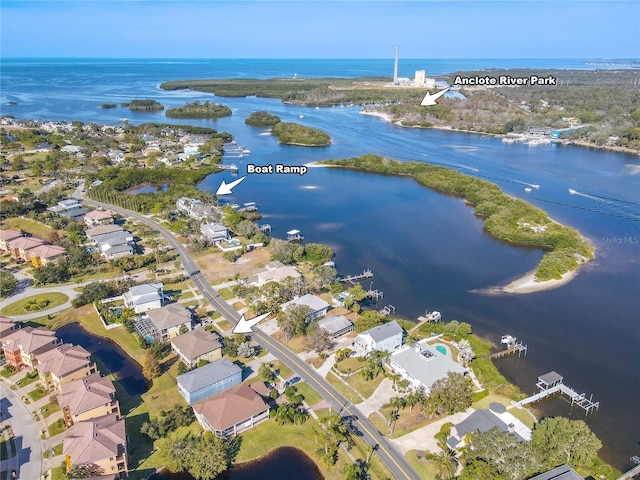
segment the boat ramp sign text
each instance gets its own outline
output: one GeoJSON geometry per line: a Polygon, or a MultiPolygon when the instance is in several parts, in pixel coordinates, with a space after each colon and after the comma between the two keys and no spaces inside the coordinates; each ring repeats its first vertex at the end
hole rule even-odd
{"type": "Polygon", "coordinates": [[[524,86],[529,85],[533,86],[538,85],[548,85],[553,86],[557,85],[557,78],[551,75],[543,77],[541,77],[534,75],[523,77],[519,77],[510,75],[490,76],[479,76],[463,77],[459,75],[455,77],[454,85],[463,86],[467,85],[476,86],[524,86]]]}
{"type": "Polygon", "coordinates": [[[291,166],[279,164],[271,165],[273,164],[265,165],[261,165],[247,164],[247,174],[295,174],[304,175],[308,170],[308,166],[291,166]]]}

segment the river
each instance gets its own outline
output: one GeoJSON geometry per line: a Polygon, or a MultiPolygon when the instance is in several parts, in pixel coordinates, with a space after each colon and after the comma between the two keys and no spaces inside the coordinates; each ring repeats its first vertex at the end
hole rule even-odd
{"type": "MultiPolygon", "coordinates": [[[[398,159],[432,162],[496,182],[506,193],[524,199],[545,210],[556,220],[580,230],[596,247],[596,259],[585,266],[571,283],[555,290],[524,295],[486,296],[472,291],[506,283],[536,266],[542,252],[508,246],[483,234],[481,222],[461,200],[432,192],[405,178],[386,177],[336,169],[312,168],[304,175],[252,175],[236,188],[231,200],[243,202],[255,201],[277,237],[294,228],[302,230],[308,242],[328,243],[335,251],[340,274],[354,274],[372,268],[374,287],[385,292],[381,305],[395,305],[397,314],[413,320],[427,309],[441,311],[445,320],[457,319],[471,323],[476,333],[498,342],[501,335],[512,334],[530,346],[526,360],[500,359],[498,368],[525,392],[534,393],[536,377],[553,369],[563,375],[567,384],[600,402],[600,411],[585,420],[603,441],[602,457],[619,468],[629,467],[629,456],[640,453],[640,420],[636,403],[640,395],[640,329],[637,316],[640,309],[640,170],[638,157],[577,147],[505,145],[498,138],[457,132],[400,128],[373,116],[361,115],[358,107],[313,108],[284,105],[277,100],[256,98],[214,99],[231,107],[233,116],[213,121],[201,120],[187,122],[232,132],[238,142],[253,151],[242,163],[299,165],[314,161],[375,153],[398,159]],[[253,111],[265,109],[287,120],[326,130],[332,137],[332,145],[325,148],[283,147],[263,129],[246,126],[243,120],[253,111]]],[[[112,124],[127,116],[132,123],[154,122],[185,123],[157,113],[130,112],[122,107],[104,111],[98,105],[152,97],[171,107],[193,100],[214,98],[197,92],[162,92],[156,87],[160,82],[176,79],[224,76],[239,65],[231,63],[224,68],[207,63],[170,64],[131,61],[116,65],[85,63],[3,64],[2,101],[15,100],[20,104],[1,109],[18,117],[75,120],[112,124]]],[[[581,410],[573,410],[560,398],[536,405],[542,415],[569,415],[573,418],[585,418],[581,410]]],[[[287,64],[267,67],[249,63],[235,73],[252,71],[258,79],[287,68],[287,64]]],[[[234,178],[226,173],[209,176],[199,187],[215,192],[223,177],[227,182],[234,178]]],[[[351,62],[349,74],[376,70],[364,61],[351,62]]],[[[332,71],[320,61],[312,65],[318,75],[332,71]]],[[[246,168],[236,160],[243,176],[246,168]]]]}

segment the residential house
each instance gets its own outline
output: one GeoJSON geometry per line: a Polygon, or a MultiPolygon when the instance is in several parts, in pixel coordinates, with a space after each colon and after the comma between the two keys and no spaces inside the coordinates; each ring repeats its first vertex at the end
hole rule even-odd
{"type": "Polygon", "coordinates": [[[574,469],[569,466],[565,464],[557,467],[553,469],[530,478],[529,480],[584,480],[584,477],[578,474],[574,469]]]}
{"type": "Polygon", "coordinates": [[[205,430],[213,432],[217,436],[225,438],[251,428],[258,423],[269,418],[269,406],[264,402],[263,398],[246,384],[240,384],[226,391],[193,405],[193,409],[197,420],[205,430]]]}
{"type": "Polygon", "coordinates": [[[177,209],[192,218],[199,220],[204,220],[210,217],[214,216],[215,207],[211,205],[205,205],[199,200],[187,197],[182,197],[177,200],[176,205],[177,209]]]}
{"type": "Polygon", "coordinates": [[[230,239],[231,237],[227,228],[223,225],[219,223],[212,222],[212,223],[203,224],[200,228],[202,234],[208,238],[212,243],[217,244],[230,239]]]}
{"type": "Polygon", "coordinates": [[[242,369],[225,358],[224,358],[217,361],[195,369],[177,377],[178,390],[188,403],[191,405],[221,392],[241,383],[242,381],[242,369]]]}
{"type": "Polygon", "coordinates": [[[2,339],[14,332],[20,329],[20,324],[14,320],[8,317],[0,315],[0,339],[2,339]]]}
{"type": "Polygon", "coordinates": [[[318,318],[324,317],[331,307],[331,305],[322,299],[312,294],[306,294],[302,296],[282,304],[282,310],[284,311],[288,308],[294,305],[303,305],[310,308],[311,312],[305,320],[306,324],[318,318]]]}
{"type": "Polygon", "coordinates": [[[158,340],[166,340],[178,336],[182,327],[188,330],[192,330],[192,311],[177,303],[173,303],[163,307],[154,309],[146,312],[146,315],[155,328],[156,334],[158,340]]]}
{"type": "Polygon", "coordinates": [[[508,432],[512,434],[521,442],[530,441],[532,431],[519,420],[511,414],[506,411],[506,406],[495,402],[490,404],[490,409],[480,409],[475,411],[464,420],[452,426],[450,437],[446,440],[449,447],[453,449],[462,448],[465,444],[465,436],[470,433],[475,432],[484,433],[494,428],[504,432],[508,432]]]}
{"type": "Polygon", "coordinates": [[[41,381],[49,391],[54,390],[61,391],[62,385],[71,381],[83,378],[96,372],[97,370],[95,365],[90,358],[90,353],[81,346],[68,344],[64,344],[52,349],[37,355],[37,368],[41,381]]]}
{"type": "Polygon", "coordinates": [[[253,275],[247,278],[246,283],[251,285],[262,286],[271,281],[280,282],[289,277],[296,279],[302,277],[301,273],[293,266],[286,266],[277,260],[269,263],[263,268],[254,271],[253,275]]]}
{"type": "Polygon", "coordinates": [[[67,471],[74,465],[92,463],[102,468],[104,472],[128,476],[125,422],[118,414],[112,413],[107,415],[89,420],[77,422],[69,429],[63,443],[63,450],[67,471]]]}
{"type": "Polygon", "coordinates": [[[54,332],[43,327],[25,327],[2,337],[2,348],[8,363],[13,368],[20,369],[26,366],[33,370],[37,365],[36,356],[54,348],[62,343],[56,336],[54,332]]]}
{"type": "Polygon", "coordinates": [[[97,243],[97,238],[102,235],[115,232],[119,232],[123,230],[119,225],[111,224],[102,225],[90,228],[85,231],[85,234],[91,242],[97,243]]]}
{"type": "Polygon", "coordinates": [[[100,417],[113,413],[120,416],[119,404],[116,398],[116,392],[112,382],[108,377],[102,377],[98,371],[85,377],[71,381],[62,385],[62,393],[57,396],[58,403],[61,408],[65,422],[68,427],[78,422],[100,417]]]}
{"type": "Polygon", "coordinates": [[[395,320],[390,322],[370,329],[364,332],[359,333],[355,338],[353,346],[360,353],[365,354],[375,350],[392,352],[401,346],[403,342],[403,330],[395,320]]]}
{"type": "Polygon", "coordinates": [[[45,243],[44,241],[38,238],[34,237],[20,237],[15,239],[8,242],[9,252],[13,257],[16,261],[20,261],[24,262],[28,261],[30,257],[29,250],[37,246],[44,245],[45,243]]]}
{"type": "Polygon", "coordinates": [[[55,206],[47,208],[47,210],[67,217],[71,219],[77,220],[81,220],[84,215],[88,212],[88,208],[82,207],[80,201],[74,199],[67,199],[58,202],[55,206]]]}
{"type": "Polygon", "coordinates": [[[161,308],[164,300],[163,287],[163,283],[150,283],[132,287],[123,295],[124,303],[125,307],[134,309],[134,313],[142,313],[154,309],[161,308]]]}
{"type": "Polygon", "coordinates": [[[171,339],[171,345],[172,349],[188,367],[192,368],[196,366],[199,360],[205,360],[209,362],[213,362],[222,359],[222,346],[218,340],[218,336],[209,332],[203,328],[198,328],[178,336],[171,339]]]}
{"type": "Polygon", "coordinates": [[[58,259],[66,254],[66,250],[64,248],[57,245],[43,244],[42,245],[38,245],[28,250],[29,258],[35,269],[54,263],[58,259]]]}
{"type": "Polygon", "coordinates": [[[0,252],[6,253],[10,253],[10,249],[9,244],[12,241],[22,237],[22,232],[15,230],[8,229],[6,230],[0,230],[0,252]]]}
{"type": "Polygon", "coordinates": [[[464,374],[469,373],[466,369],[452,360],[432,346],[428,344],[426,340],[422,340],[414,346],[407,346],[391,354],[389,361],[390,367],[397,373],[410,382],[411,386],[417,389],[422,389],[428,394],[432,385],[438,380],[447,377],[449,372],[464,374]]]}
{"type": "Polygon", "coordinates": [[[84,221],[88,228],[97,227],[95,226],[105,225],[113,223],[113,217],[110,211],[102,210],[94,210],[87,213],[84,217],[84,221]]]}
{"type": "Polygon", "coordinates": [[[111,260],[125,256],[134,254],[134,249],[135,243],[131,232],[120,230],[122,231],[100,235],[95,238],[101,253],[106,260],[111,260]]]}
{"type": "Polygon", "coordinates": [[[335,339],[354,331],[354,324],[343,315],[337,315],[324,318],[318,321],[318,326],[327,332],[331,338],[335,339]]]}

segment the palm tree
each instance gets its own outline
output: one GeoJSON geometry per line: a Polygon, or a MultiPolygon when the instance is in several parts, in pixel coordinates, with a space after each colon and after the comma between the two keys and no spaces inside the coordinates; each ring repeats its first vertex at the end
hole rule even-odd
{"type": "Polygon", "coordinates": [[[396,413],[398,412],[400,408],[404,408],[406,403],[404,397],[392,397],[389,402],[391,406],[395,409],[396,413]]]}
{"type": "Polygon", "coordinates": [[[393,409],[391,409],[385,413],[385,419],[390,429],[390,435],[393,434],[394,429],[395,427],[395,423],[399,417],[397,410],[393,409]]]}
{"type": "Polygon", "coordinates": [[[453,479],[456,475],[458,464],[454,451],[448,448],[436,454],[429,454],[427,457],[432,463],[436,469],[437,474],[441,479],[446,480],[453,479]]]}
{"type": "Polygon", "coordinates": [[[411,413],[414,406],[415,406],[419,403],[419,399],[417,394],[415,393],[417,392],[412,391],[405,397],[404,398],[405,403],[410,409],[409,413],[411,413]]]}

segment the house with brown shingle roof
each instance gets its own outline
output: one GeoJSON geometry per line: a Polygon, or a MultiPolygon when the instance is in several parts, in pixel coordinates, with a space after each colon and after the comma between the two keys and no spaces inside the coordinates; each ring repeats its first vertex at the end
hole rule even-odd
{"type": "Polygon", "coordinates": [[[95,364],[91,361],[89,352],[79,345],[64,344],[41,354],[38,354],[37,359],[38,362],[36,367],[40,375],[40,379],[47,389],[51,390],[55,389],[61,391],[62,384],[85,377],[97,371],[95,364]]]}
{"type": "Polygon", "coordinates": [[[54,332],[43,327],[34,328],[32,327],[26,327],[12,333],[1,339],[2,347],[4,353],[8,364],[14,368],[20,369],[26,366],[33,369],[37,364],[36,356],[54,348],[62,342],[56,336],[54,332]]]}
{"type": "Polygon", "coordinates": [[[22,237],[22,233],[19,231],[9,229],[5,230],[0,230],[0,251],[5,253],[9,253],[10,249],[8,243],[13,240],[15,240],[22,237]]]}
{"type": "Polygon", "coordinates": [[[43,244],[30,249],[28,252],[30,261],[36,269],[50,264],[66,254],[66,250],[64,248],[57,245],[43,244]]]}
{"type": "Polygon", "coordinates": [[[0,339],[4,338],[20,328],[20,324],[12,319],[8,317],[0,315],[0,339]]]}
{"type": "Polygon", "coordinates": [[[203,328],[198,328],[191,331],[175,337],[171,339],[171,345],[172,349],[188,367],[195,367],[201,359],[211,362],[218,360],[222,358],[222,346],[218,340],[218,336],[209,332],[203,328]]]}
{"type": "Polygon", "coordinates": [[[83,378],[71,381],[62,385],[62,393],[57,396],[58,403],[62,409],[63,417],[68,428],[75,423],[81,421],[89,420],[113,413],[120,415],[119,405],[116,396],[116,392],[112,382],[108,377],[102,377],[98,371],[90,375],[83,378]]]}
{"type": "Polygon", "coordinates": [[[126,442],[125,421],[114,413],[105,416],[86,421],[77,422],[69,429],[63,443],[63,450],[67,471],[73,466],[79,464],[93,463],[100,467],[107,473],[128,475],[126,442]]]}
{"type": "Polygon", "coordinates": [[[258,423],[269,418],[269,407],[260,396],[246,384],[241,384],[192,406],[197,420],[204,429],[212,432],[219,437],[226,437],[237,434],[252,427],[258,423]]]}
{"type": "Polygon", "coordinates": [[[29,261],[29,255],[28,251],[33,248],[45,244],[43,240],[33,237],[20,237],[15,239],[8,242],[7,243],[9,249],[9,253],[13,256],[15,260],[20,261],[29,261]]]}
{"type": "Polygon", "coordinates": [[[84,215],[84,222],[89,228],[113,223],[113,217],[111,212],[103,210],[94,210],[89,212],[84,215]]]}

